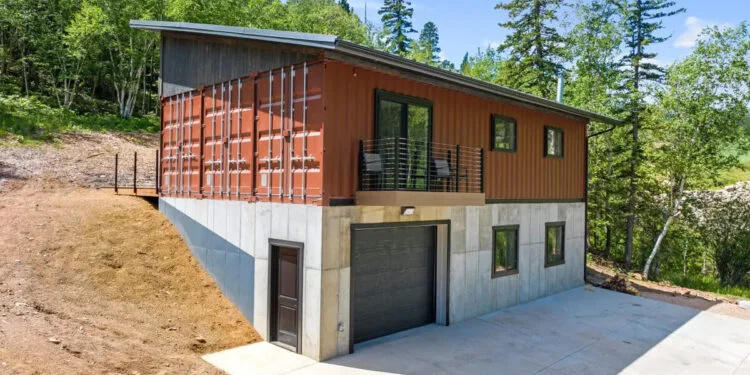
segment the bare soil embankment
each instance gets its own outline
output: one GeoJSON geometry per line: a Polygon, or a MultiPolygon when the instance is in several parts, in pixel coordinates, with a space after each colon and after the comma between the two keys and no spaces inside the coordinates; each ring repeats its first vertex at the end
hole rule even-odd
{"type": "MultiPolygon", "coordinates": [[[[0,146],[0,303],[0,374],[212,374],[220,372],[201,360],[200,355],[260,340],[259,336],[239,312],[219,291],[209,276],[200,268],[171,224],[149,203],[137,197],[114,196],[110,192],[81,186],[110,186],[113,152],[131,153],[136,150],[152,157],[159,136],[102,135],[64,136],[61,144],[36,146],[0,146]]],[[[155,164],[144,161],[143,181],[155,164]]]]}

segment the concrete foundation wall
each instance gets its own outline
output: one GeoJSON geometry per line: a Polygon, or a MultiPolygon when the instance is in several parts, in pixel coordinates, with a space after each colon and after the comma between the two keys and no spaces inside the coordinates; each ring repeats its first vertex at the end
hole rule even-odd
{"type": "Polygon", "coordinates": [[[217,283],[221,291],[236,305],[264,339],[268,339],[269,239],[273,239],[300,242],[304,244],[302,327],[302,354],[314,359],[320,359],[321,259],[322,208],[318,206],[275,203],[251,203],[239,201],[162,197],[159,201],[159,208],[170,220],[180,233],[193,254],[217,283]]]}
{"type": "Polygon", "coordinates": [[[350,260],[351,224],[389,223],[450,220],[449,245],[449,322],[454,323],[575,287],[583,284],[584,238],[584,203],[546,203],[541,204],[496,204],[472,207],[417,207],[414,216],[401,216],[399,207],[372,207],[366,206],[324,207],[323,214],[322,306],[320,342],[321,357],[325,359],[349,353],[350,260]],[[491,278],[492,256],[492,227],[500,225],[519,225],[519,274],[496,278],[491,278]],[[545,222],[565,221],[565,264],[544,268],[545,222]]]}
{"type": "MultiPolygon", "coordinates": [[[[448,280],[448,319],[451,324],[578,286],[583,285],[584,241],[584,203],[499,204],[471,207],[417,207],[414,216],[401,216],[400,207],[377,207],[365,206],[323,207],[294,204],[266,203],[163,197],[159,201],[160,209],[172,222],[181,234],[194,255],[217,282],[223,293],[233,301],[265,340],[269,335],[268,306],[269,238],[304,243],[302,327],[302,354],[319,361],[349,353],[350,330],[351,225],[408,222],[451,222],[438,230],[438,244],[449,245],[447,260],[439,262],[445,268],[437,271],[438,282],[448,280]],[[519,225],[519,274],[492,279],[491,275],[492,259],[492,226],[519,225]],[[565,221],[565,264],[544,268],[545,223],[565,221]]],[[[445,306],[442,302],[437,315],[444,316],[445,306]]]]}

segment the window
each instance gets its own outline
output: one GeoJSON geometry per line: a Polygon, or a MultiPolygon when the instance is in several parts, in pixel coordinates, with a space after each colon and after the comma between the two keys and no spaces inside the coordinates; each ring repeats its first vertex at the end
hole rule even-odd
{"type": "Polygon", "coordinates": [[[507,226],[493,227],[493,259],[492,278],[518,273],[518,225],[513,226],[507,226]]]}
{"type": "Polygon", "coordinates": [[[492,115],[491,120],[492,140],[491,149],[495,151],[516,152],[516,121],[515,119],[497,115],[492,115]]]}
{"type": "Polygon", "coordinates": [[[545,127],[544,139],[545,147],[545,157],[563,157],[564,134],[562,129],[550,127],[545,127]]]}
{"type": "Polygon", "coordinates": [[[564,233],[565,222],[556,222],[554,223],[547,223],[545,226],[546,231],[545,240],[545,267],[556,266],[554,265],[564,264],[564,242],[565,238],[564,233]]]}

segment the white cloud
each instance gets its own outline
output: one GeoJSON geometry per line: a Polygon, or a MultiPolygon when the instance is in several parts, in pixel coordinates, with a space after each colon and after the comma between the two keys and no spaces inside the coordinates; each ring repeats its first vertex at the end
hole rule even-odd
{"type": "Polygon", "coordinates": [[[696,42],[701,31],[705,26],[705,22],[695,17],[689,16],[684,23],[686,30],[676,38],[674,45],[677,48],[691,48],[695,46],[696,42]]]}
{"type": "MultiPolygon", "coordinates": [[[[676,39],[674,43],[674,47],[679,48],[693,48],[699,38],[701,31],[707,27],[716,26],[718,23],[702,20],[693,16],[688,16],[684,22],[685,30],[676,39]]],[[[725,23],[720,26],[723,27],[730,27],[732,24],[725,23]]]]}

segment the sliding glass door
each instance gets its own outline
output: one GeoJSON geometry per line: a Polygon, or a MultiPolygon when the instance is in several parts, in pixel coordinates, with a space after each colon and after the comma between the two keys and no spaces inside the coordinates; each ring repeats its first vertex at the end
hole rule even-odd
{"type": "Polygon", "coordinates": [[[428,182],[429,154],[429,143],[431,139],[432,109],[432,104],[426,100],[394,94],[382,91],[378,91],[376,95],[376,136],[381,146],[382,153],[391,155],[380,155],[393,166],[386,178],[387,184],[398,190],[427,190],[428,182]]]}

